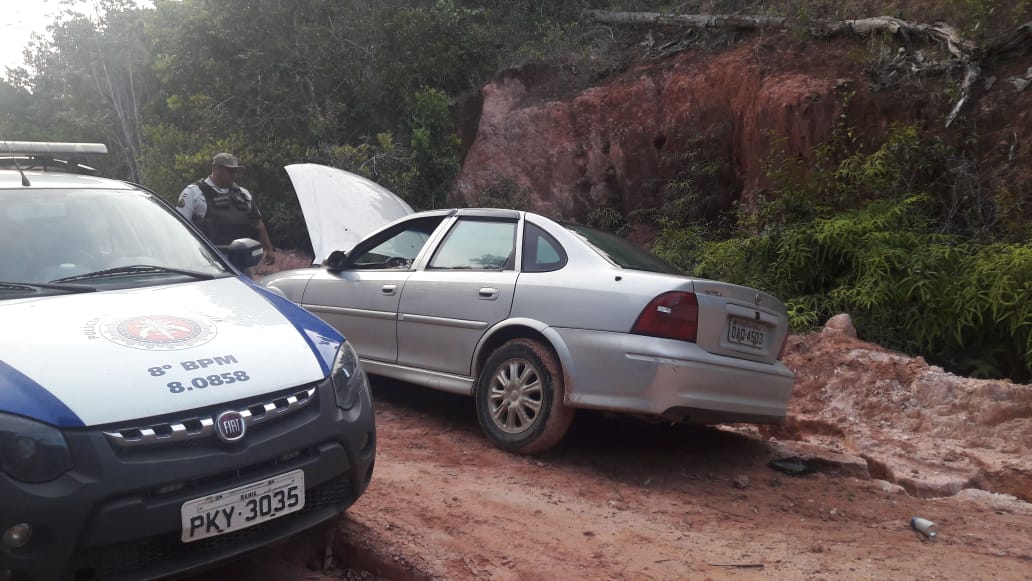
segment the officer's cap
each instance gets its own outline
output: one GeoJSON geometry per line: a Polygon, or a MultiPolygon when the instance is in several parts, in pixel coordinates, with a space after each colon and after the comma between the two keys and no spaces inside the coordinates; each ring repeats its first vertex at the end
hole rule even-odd
{"type": "Polygon", "coordinates": [[[239,165],[237,158],[232,154],[223,152],[214,156],[212,164],[214,166],[220,166],[232,169],[242,168],[243,166],[239,165]]]}

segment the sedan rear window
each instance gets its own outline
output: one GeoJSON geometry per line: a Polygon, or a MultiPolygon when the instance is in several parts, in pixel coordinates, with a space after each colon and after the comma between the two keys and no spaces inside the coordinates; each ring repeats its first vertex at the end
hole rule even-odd
{"type": "Polygon", "coordinates": [[[684,274],[677,267],[650,253],[644,249],[618,236],[581,225],[564,222],[563,226],[583,240],[594,250],[608,260],[621,267],[627,269],[670,274],[684,274]]]}

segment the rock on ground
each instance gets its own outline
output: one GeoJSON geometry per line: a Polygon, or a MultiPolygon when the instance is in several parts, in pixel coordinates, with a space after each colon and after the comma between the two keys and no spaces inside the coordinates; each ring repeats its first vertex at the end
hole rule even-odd
{"type": "Polygon", "coordinates": [[[787,425],[763,430],[768,436],[812,443],[866,459],[871,476],[901,485],[912,494],[924,497],[950,496],[971,488],[1012,495],[1032,502],[1032,387],[1003,380],[981,380],[956,376],[929,364],[919,357],[909,357],[851,337],[843,333],[821,334],[790,337],[784,361],[797,374],[787,425]]]}

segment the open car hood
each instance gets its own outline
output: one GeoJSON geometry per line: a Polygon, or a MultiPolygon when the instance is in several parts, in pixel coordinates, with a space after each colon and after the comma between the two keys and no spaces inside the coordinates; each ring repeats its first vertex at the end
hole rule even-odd
{"type": "Polygon", "coordinates": [[[378,184],[364,177],[339,169],[316,164],[293,164],[285,167],[297,194],[313,247],[316,263],[322,263],[333,250],[349,250],[366,235],[386,224],[415,212],[404,200],[378,184]]]}

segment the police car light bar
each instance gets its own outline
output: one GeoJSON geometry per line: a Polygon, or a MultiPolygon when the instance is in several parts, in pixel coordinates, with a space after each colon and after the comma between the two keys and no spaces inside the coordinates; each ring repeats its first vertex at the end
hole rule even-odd
{"type": "Polygon", "coordinates": [[[99,143],[42,142],[12,141],[0,141],[0,155],[26,155],[30,156],[49,155],[60,155],[77,154],[82,155],[107,154],[108,150],[105,144],[99,143]]]}

